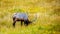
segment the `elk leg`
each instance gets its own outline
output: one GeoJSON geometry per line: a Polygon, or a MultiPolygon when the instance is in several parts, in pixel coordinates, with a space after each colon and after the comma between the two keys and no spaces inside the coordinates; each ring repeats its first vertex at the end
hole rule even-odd
{"type": "Polygon", "coordinates": [[[23,25],[23,21],[21,21],[21,27],[23,25]]]}
{"type": "Polygon", "coordinates": [[[16,19],[14,17],[13,22],[13,27],[15,27],[16,19]]]}
{"type": "Polygon", "coordinates": [[[24,23],[24,25],[28,26],[26,25],[28,25],[28,21],[25,20],[24,23]]]}
{"type": "Polygon", "coordinates": [[[15,27],[16,20],[15,22],[14,20],[13,25],[15,27]]]}

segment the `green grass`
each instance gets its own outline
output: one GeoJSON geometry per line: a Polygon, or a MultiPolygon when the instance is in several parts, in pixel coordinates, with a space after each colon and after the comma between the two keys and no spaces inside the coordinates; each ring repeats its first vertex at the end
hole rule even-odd
{"type": "MultiPolygon", "coordinates": [[[[59,8],[59,1],[58,0],[49,0],[47,1],[47,0],[42,0],[40,1],[40,0],[26,0],[24,1],[24,0],[9,0],[7,1],[7,0],[0,0],[0,34],[60,34],[60,12],[59,12],[60,10],[59,10],[60,8],[59,8]],[[21,25],[20,22],[17,22],[15,28],[12,26],[13,21],[12,21],[12,15],[13,15],[13,13],[15,13],[15,12],[27,12],[28,14],[36,14],[36,13],[39,13],[39,16],[36,21],[31,24],[29,24],[28,26],[25,26],[23,25],[22,27],[21,25]],[[16,4],[15,4],[15,1],[16,1],[16,4]],[[56,1],[57,1],[57,2],[56,1]],[[57,4],[56,3],[57,3],[57,4]],[[55,6],[56,5],[56,6],[55,6]],[[59,15],[58,14],[59,14],[59,15]]],[[[34,15],[29,15],[29,19],[32,20],[34,18],[34,15]]]]}
{"type": "Polygon", "coordinates": [[[38,18],[35,22],[27,26],[23,26],[25,25],[21,26],[19,21],[18,23],[17,21],[16,25],[15,29],[12,25],[13,22],[11,17],[6,17],[4,18],[5,19],[1,18],[0,27],[0,33],[3,34],[54,34],[58,33],[59,34],[60,30],[60,26],[58,21],[57,16],[54,18],[50,17],[52,16],[48,17],[44,16],[46,17],[41,16],[43,17],[38,18]],[[49,18],[49,19],[48,20],[48,18],[49,18]],[[51,19],[50,20],[50,18],[51,18],[51,19]],[[56,20],[55,21],[55,19],[56,19],[56,20]]]}

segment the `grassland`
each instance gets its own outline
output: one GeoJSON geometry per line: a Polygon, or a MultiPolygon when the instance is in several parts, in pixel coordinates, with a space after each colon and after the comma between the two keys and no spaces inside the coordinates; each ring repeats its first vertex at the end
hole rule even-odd
{"type": "MultiPolygon", "coordinates": [[[[0,0],[0,34],[60,34],[60,0],[0,0]],[[38,14],[39,17],[37,17],[37,20],[28,26],[25,26],[24,25],[22,26],[20,25],[20,23],[18,22],[16,23],[16,27],[14,29],[12,25],[13,21],[12,21],[12,15],[13,15],[13,13],[15,13],[15,12],[24,12],[29,14],[38,14]]],[[[29,17],[30,18],[30,20],[34,18],[34,16],[33,15],[29,17]],[[33,17],[32,17],[33,16],[33,17]]]]}

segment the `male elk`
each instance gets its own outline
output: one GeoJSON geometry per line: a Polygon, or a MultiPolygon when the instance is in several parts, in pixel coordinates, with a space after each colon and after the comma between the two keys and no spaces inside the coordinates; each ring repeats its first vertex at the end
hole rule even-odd
{"type": "Polygon", "coordinates": [[[29,21],[28,16],[26,13],[15,13],[13,16],[13,26],[15,27],[16,20],[17,21],[21,21],[21,26],[22,24],[23,21],[25,25],[27,25],[31,23],[31,21],[29,21]]]}
{"type": "Polygon", "coordinates": [[[31,21],[28,19],[28,14],[24,13],[15,13],[13,16],[13,25],[15,28],[15,24],[17,21],[21,21],[21,27],[24,21],[24,25],[26,25],[26,26],[36,20],[37,17],[34,17],[36,18],[31,21]]]}

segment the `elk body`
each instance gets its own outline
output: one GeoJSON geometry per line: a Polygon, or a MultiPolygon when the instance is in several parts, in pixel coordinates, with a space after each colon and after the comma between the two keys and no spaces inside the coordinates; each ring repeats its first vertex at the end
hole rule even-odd
{"type": "Polygon", "coordinates": [[[18,21],[22,22],[21,23],[21,27],[23,23],[23,21],[25,26],[26,24],[26,26],[32,22],[30,20],[29,22],[28,15],[25,13],[15,13],[13,16],[13,25],[15,28],[15,23],[18,21]]]}

